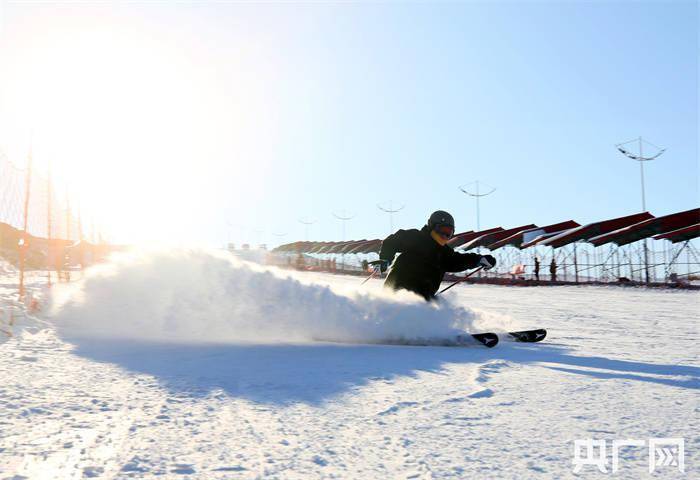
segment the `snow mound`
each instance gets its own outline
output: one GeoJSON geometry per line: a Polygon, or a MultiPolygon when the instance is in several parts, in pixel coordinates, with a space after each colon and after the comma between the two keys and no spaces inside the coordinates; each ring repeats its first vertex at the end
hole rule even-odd
{"type": "Polygon", "coordinates": [[[452,305],[447,299],[432,305],[407,292],[397,295],[378,293],[344,292],[296,278],[291,273],[242,261],[226,253],[200,250],[171,250],[151,252],[133,252],[116,257],[110,263],[88,270],[84,279],[72,285],[58,288],[53,292],[50,316],[63,336],[70,338],[127,338],[187,343],[212,342],[230,343],[241,342],[271,343],[322,340],[357,342],[375,342],[387,340],[444,338],[477,328],[485,315],[452,305]]]}

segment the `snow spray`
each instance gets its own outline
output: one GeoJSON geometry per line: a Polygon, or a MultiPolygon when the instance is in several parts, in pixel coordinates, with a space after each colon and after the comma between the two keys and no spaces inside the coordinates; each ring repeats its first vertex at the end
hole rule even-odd
{"type": "Polygon", "coordinates": [[[482,328],[483,315],[452,304],[448,299],[430,303],[408,292],[392,293],[344,292],[313,281],[314,275],[295,273],[242,261],[226,252],[199,250],[168,250],[164,251],[135,251],[114,256],[110,262],[87,270],[84,278],[72,285],[57,287],[52,294],[50,316],[64,337],[131,338],[141,340],[194,343],[209,342],[223,343],[250,342],[263,343],[306,342],[322,339],[346,342],[376,342],[420,338],[439,339],[482,328]]]}

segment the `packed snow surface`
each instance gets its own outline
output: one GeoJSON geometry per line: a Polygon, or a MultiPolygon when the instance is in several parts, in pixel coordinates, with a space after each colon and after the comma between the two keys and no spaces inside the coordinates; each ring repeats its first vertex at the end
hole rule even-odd
{"type": "MultiPolygon", "coordinates": [[[[408,294],[393,297],[382,291],[380,280],[359,287],[361,279],[323,274],[291,274],[241,262],[217,253],[187,252],[132,253],[87,273],[83,280],[55,289],[42,314],[21,313],[10,271],[0,284],[0,478],[61,479],[94,478],[514,478],[606,478],[592,465],[573,475],[574,439],[641,439],[676,436],[685,439],[685,477],[667,465],[648,475],[648,451],[634,447],[621,450],[617,479],[699,477],[700,375],[697,325],[700,297],[696,292],[609,287],[505,287],[464,285],[453,288],[442,303],[430,306],[408,294]],[[547,327],[549,334],[545,343],[527,345],[503,341],[495,349],[367,345],[382,339],[440,339],[462,330],[504,330],[530,327],[547,327]]],[[[29,290],[40,297],[42,279],[34,279],[29,290]]]]}

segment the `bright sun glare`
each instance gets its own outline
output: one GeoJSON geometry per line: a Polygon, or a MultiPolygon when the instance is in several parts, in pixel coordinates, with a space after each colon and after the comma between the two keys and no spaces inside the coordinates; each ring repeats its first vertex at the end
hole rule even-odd
{"type": "Polygon", "coordinates": [[[32,20],[32,28],[6,26],[5,39],[0,55],[7,72],[1,81],[3,108],[10,111],[19,136],[29,142],[27,132],[32,131],[34,154],[39,169],[50,161],[57,180],[69,184],[69,189],[80,197],[81,203],[117,241],[181,241],[186,238],[183,223],[202,215],[203,205],[217,201],[216,186],[206,186],[231,169],[230,162],[222,162],[222,144],[239,153],[245,150],[237,135],[251,146],[256,140],[235,111],[243,110],[253,117],[257,105],[250,103],[256,87],[242,77],[234,87],[239,95],[229,93],[212,68],[206,49],[194,50],[168,31],[136,20],[100,14],[83,17],[68,17],[59,21],[50,15],[40,21],[32,20]]]}

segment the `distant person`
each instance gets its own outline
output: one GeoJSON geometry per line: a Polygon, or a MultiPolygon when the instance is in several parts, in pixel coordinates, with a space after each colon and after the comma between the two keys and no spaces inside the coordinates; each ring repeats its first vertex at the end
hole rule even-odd
{"type": "Polygon", "coordinates": [[[557,278],[556,271],[557,273],[557,267],[556,262],[554,256],[551,261],[549,269],[550,273],[550,277],[552,282],[556,282],[557,278]]]}
{"type": "Polygon", "coordinates": [[[537,256],[535,256],[534,259],[534,273],[536,281],[540,282],[539,281],[540,264],[539,260],[537,256]]]}
{"type": "Polygon", "coordinates": [[[494,256],[471,253],[457,253],[447,243],[455,233],[455,225],[453,217],[445,211],[437,211],[430,215],[427,224],[420,229],[400,230],[388,236],[382,243],[378,263],[382,273],[391,266],[384,285],[393,290],[403,289],[414,292],[429,301],[434,299],[446,272],[459,272],[481,266],[487,271],[497,265],[494,256]],[[397,253],[401,253],[395,261],[394,258],[397,253]]]}

